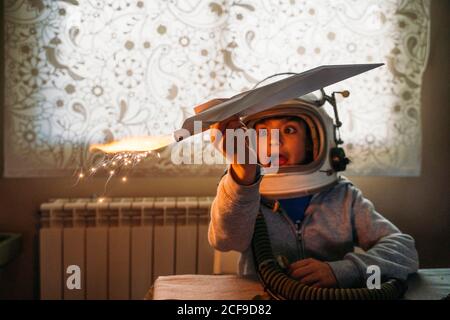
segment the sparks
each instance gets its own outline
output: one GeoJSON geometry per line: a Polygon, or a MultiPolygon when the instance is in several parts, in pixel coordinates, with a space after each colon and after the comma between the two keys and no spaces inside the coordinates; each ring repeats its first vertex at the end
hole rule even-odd
{"type": "MultiPolygon", "coordinates": [[[[141,137],[125,138],[121,140],[105,144],[95,144],[91,145],[89,150],[91,151],[99,150],[105,153],[133,152],[146,152],[163,148],[175,142],[175,141],[172,135],[167,135],[163,136],[151,136],[141,137]]],[[[127,156],[131,156],[128,153],[127,156]]]]}
{"type": "MultiPolygon", "coordinates": [[[[175,141],[172,135],[165,136],[128,138],[106,144],[92,144],[89,149],[92,152],[102,152],[102,158],[98,159],[87,168],[82,171],[80,169],[75,173],[78,178],[77,183],[87,176],[86,173],[89,173],[89,176],[93,176],[98,173],[105,172],[107,177],[104,187],[103,195],[105,195],[109,182],[116,177],[123,183],[128,182],[128,175],[131,170],[150,156],[161,158],[160,151],[175,141]]],[[[101,197],[97,202],[103,202],[105,198],[101,197]]]]}

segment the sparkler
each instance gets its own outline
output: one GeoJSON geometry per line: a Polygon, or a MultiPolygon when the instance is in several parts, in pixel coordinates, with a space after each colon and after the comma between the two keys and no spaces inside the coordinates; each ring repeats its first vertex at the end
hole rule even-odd
{"type": "Polygon", "coordinates": [[[107,174],[107,178],[102,196],[97,200],[100,202],[104,201],[104,196],[106,193],[107,186],[113,177],[120,177],[120,181],[124,183],[128,182],[128,178],[127,174],[140,163],[144,160],[150,157],[154,157],[161,158],[160,150],[174,142],[173,134],[164,136],[152,136],[127,138],[109,143],[103,144],[94,144],[89,147],[89,152],[102,152],[104,157],[86,170],[81,169],[77,170],[77,180],[74,186],[78,184],[81,180],[94,176],[95,174],[103,172],[107,174]]]}

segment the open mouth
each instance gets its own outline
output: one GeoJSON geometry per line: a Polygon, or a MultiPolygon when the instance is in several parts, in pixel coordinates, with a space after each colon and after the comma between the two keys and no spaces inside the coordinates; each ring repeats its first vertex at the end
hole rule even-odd
{"type": "Polygon", "coordinates": [[[288,158],[283,155],[279,155],[279,165],[282,166],[287,164],[288,160],[288,158]]]}
{"type": "Polygon", "coordinates": [[[278,166],[283,166],[288,164],[288,160],[287,156],[283,155],[284,154],[280,154],[278,155],[273,155],[270,157],[274,160],[271,160],[271,164],[277,163],[276,162],[275,160],[278,156],[278,166]]]}

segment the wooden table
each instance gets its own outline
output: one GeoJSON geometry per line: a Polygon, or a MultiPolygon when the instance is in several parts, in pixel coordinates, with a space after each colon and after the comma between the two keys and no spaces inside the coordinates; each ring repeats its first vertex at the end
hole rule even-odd
{"type": "Polygon", "coordinates": [[[158,277],[154,284],[153,289],[150,289],[145,298],[158,300],[163,299],[198,300],[250,300],[257,295],[264,294],[263,288],[258,280],[250,278],[242,277],[235,275],[176,275],[172,276],[166,276],[158,277]]]}
{"type": "MultiPolygon", "coordinates": [[[[154,284],[153,288],[147,293],[146,299],[151,299],[204,300],[250,300],[257,295],[264,294],[263,288],[256,278],[240,277],[236,275],[175,275],[169,276],[158,277],[154,284]]],[[[405,295],[404,299],[411,300],[438,300],[446,296],[450,293],[450,268],[446,269],[421,269],[418,273],[411,276],[408,280],[408,290],[405,295]]]]}

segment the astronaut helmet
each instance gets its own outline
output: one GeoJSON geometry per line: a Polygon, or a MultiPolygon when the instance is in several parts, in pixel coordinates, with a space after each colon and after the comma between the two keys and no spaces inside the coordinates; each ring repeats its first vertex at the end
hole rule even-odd
{"type": "Polygon", "coordinates": [[[262,180],[260,186],[260,194],[269,199],[280,199],[293,198],[312,194],[323,190],[337,183],[338,177],[338,171],[343,171],[348,161],[342,149],[337,146],[335,135],[335,128],[333,120],[327,113],[321,105],[325,103],[312,94],[308,94],[299,98],[290,100],[261,112],[241,117],[242,122],[249,128],[253,128],[264,119],[286,117],[296,117],[301,119],[305,125],[307,142],[306,152],[310,154],[304,158],[308,159],[300,164],[278,166],[275,171],[261,166],[262,180]]]}

